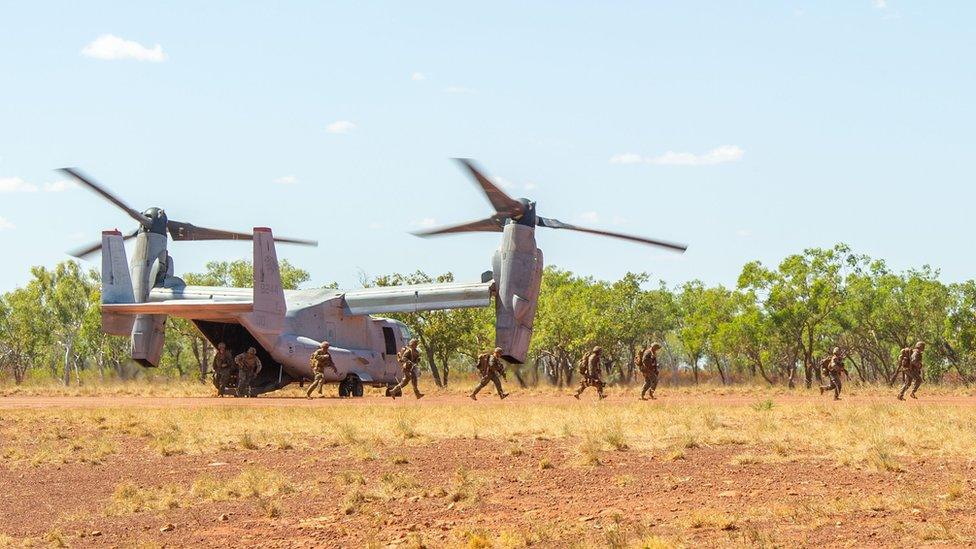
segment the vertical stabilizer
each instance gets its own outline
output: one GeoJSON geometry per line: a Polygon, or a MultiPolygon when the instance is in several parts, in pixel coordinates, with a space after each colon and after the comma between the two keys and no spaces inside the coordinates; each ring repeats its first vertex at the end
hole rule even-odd
{"type": "Polygon", "coordinates": [[[254,273],[253,296],[253,311],[250,315],[254,329],[268,335],[275,336],[281,332],[283,326],[286,306],[279,265],[277,258],[273,234],[270,228],[257,227],[253,228],[253,253],[254,273]]]}
{"type": "MultiPolygon", "coordinates": [[[[122,236],[118,230],[102,232],[102,274],[101,302],[105,304],[134,303],[134,294],[122,236]]],[[[108,313],[102,313],[102,328],[105,333],[113,335],[130,335],[134,319],[133,315],[124,315],[108,313]]]]}

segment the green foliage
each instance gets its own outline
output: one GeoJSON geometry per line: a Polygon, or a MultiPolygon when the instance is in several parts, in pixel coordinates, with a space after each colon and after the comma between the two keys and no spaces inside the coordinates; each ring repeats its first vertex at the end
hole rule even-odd
{"type": "MultiPolygon", "coordinates": [[[[653,283],[647,273],[628,273],[614,282],[596,280],[551,266],[545,268],[528,365],[513,370],[518,382],[531,383],[543,380],[559,385],[572,384],[577,361],[595,344],[604,347],[604,368],[610,383],[630,383],[636,378],[633,357],[656,340],[664,346],[658,357],[663,370],[696,380],[706,378],[728,383],[754,378],[792,386],[801,379],[810,385],[819,375],[817,362],[835,346],[845,349],[852,380],[894,382],[899,350],[920,340],[928,343],[925,359],[926,380],[976,381],[976,280],[947,285],[939,280],[939,272],[927,266],[895,273],[882,261],[855,254],[844,244],[828,249],[809,249],[786,258],[774,268],[755,261],[744,266],[735,289],[692,281],[673,288],[653,283]]],[[[29,283],[0,296],[0,376],[18,382],[45,376],[71,383],[85,377],[84,370],[96,371],[99,377],[165,376],[186,377],[205,374],[213,351],[190,321],[169,319],[162,367],[148,372],[128,364],[128,338],[108,336],[100,331],[98,273],[84,271],[74,262],[65,262],[51,269],[34,267],[29,283]]],[[[435,383],[448,384],[452,370],[473,368],[476,355],[494,346],[494,309],[489,308],[390,315],[406,323],[420,341],[435,383]]],[[[253,281],[251,261],[209,262],[205,272],[183,275],[188,284],[249,287],[253,281]]],[[[363,285],[380,286],[451,282],[455,278],[449,273],[433,277],[419,271],[411,274],[396,273],[365,280],[363,285]]],[[[281,268],[284,287],[293,289],[309,280],[309,273],[282,260],[281,268]]]]}

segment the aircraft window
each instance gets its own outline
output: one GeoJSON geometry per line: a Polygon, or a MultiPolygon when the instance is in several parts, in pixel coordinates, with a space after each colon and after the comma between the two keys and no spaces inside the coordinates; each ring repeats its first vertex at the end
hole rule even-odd
{"type": "Polygon", "coordinates": [[[386,354],[393,355],[397,354],[395,335],[393,329],[389,327],[382,327],[385,343],[385,350],[386,354]]]}
{"type": "Polygon", "coordinates": [[[412,335],[408,328],[404,325],[399,326],[401,334],[404,340],[406,341],[412,338],[412,335]]]}

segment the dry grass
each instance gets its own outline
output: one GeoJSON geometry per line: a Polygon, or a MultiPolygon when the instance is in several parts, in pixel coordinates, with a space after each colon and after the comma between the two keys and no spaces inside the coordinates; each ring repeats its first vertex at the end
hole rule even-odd
{"type": "Polygon", "coordinates": [[[123,482],[117,486],[105,510],[107,515],[124,515],[143,512],[160,511],[183,507],[189,507],[208,502],[241,499],[257,499],[260,507],[268,517],[279,517],[281,509],[278,501],[280,497],[294,492],[295,488],[287,478],[280,473],[266,469],[253,467],[243,470],[238,476],[227,479],[219,479],[208,475],[198,479],[187,489],[174,484],[167,484],[155,487],[140,487],[130,482],[123,482]]]}
{"type": "Polygon", "coordinates": [[[724,531],[733,531],[738,528],[737,523],[738,521],[736,517],[726,512],[707,510],[702,510],[695,512],[685,519],[684,523],[685,527],[693,529],[708,528],[712,528],[724,531]]]}
{"type": "Polygon", "coordinates": [[[123,482],[117,486],[106,509],[106,513],[110,515],[123,515],[148,511],[158,511],[181,507],[185,502],[184,491],[178,486],[169,484],[159,487],[141,488],[130,482],[123,482]]]}
{"type": "MultiPolygon", "coordinates": [[[[825,459],[849,466],[894,473],[920,457],[965,458],[976,452],[976,406],[906,406],[899,402],[838,404],[815,400],[778,405],[768,392],[757,396],[757,405],[660,401],[652,404],[615,400],[601,402],[599,406],[574,401],[475,406],[434,402],[407,409],[366,402],[315,408],[263,406],[251,407],[146,408],[132,409],[117,407],[50,410],[3,410],[0,414],[0,462],[13,465],[37,465],[72,462],[99,463],[114,456],[120,439],[139,441],[158,455],[204,455],[223,450],[282,451],[326,446],[345,447],[356,461],[376,460],[382,448],[395,444],[422,444],[450,438],[563,441],[577,447],[583,464],[599,464],[602,452],[628,450],[649,451],[669,459],[680,459],[695,448],[740,445],[767,450],[738,457],[739,464],[778,460],[825,459]]],[[[509,453],[513,455],[525,450],[516,445],[509,453]]]]}

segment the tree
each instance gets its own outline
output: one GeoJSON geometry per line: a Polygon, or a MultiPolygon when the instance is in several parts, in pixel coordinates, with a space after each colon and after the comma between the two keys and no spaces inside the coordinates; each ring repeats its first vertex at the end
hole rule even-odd
{"type": "MultiPolygon", "coordinates": [[[[842,270],[851,251],[846,245],[840,244],[829,250],[816,248],[805,250],[803,254],[789,256],[781,263],[776,271],[769,270],[756,261],[745,266],[739,279],[739,288],[753,291],[762,301],[762,305],[786,340],[795,345],[796,354],[802,358],[807,388],[811,386],[814,375],[819,376],[814,355],[820,347],[828,346],[830,339],[825,332],[826,325],[842,302],[843,296],[842,286],[843,276],[842,270]]],[[[795,362],[789,366],[789,386],[794,388],[795,362]]]]}

